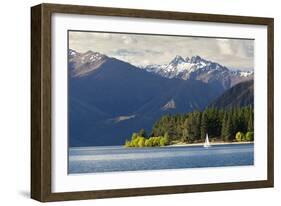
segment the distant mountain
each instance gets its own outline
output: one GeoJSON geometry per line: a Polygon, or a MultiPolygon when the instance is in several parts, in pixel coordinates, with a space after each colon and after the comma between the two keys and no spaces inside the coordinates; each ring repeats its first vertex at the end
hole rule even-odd
{"type": "MultiPolygon", "coordinates": [[[[126,62],[95,52],[89,51],[84,53],[80,53],[73,50],[69,50],[69,75],[68,90],[69,100],[68,104],[69,116],[69,140],[70,146],[114,145],[121,145],[132,133],[142,128],[150,131],[154,122],[164,114],[171,113],[183,113],[192,111],[196,109],[202,110],[221,94],[225,89],[222,85],[214,81],[205,82],[200,80],[192,79],[185,80],[180,78],[167,78],[160,75],[156,75],[144,69],[139,68],[126,62]]],[[[173,62],[176,66],[177,61],[173,62]]]]}
{"type": "Polygon", "coordinates": [[[233,71],[224,66],[214,62],[204,59],[199,56],[187,57],[185,59],[182,57],[177,55],[169,64],[159,65],[152,65],[144,66],[143,69],[154,73],[167,78],[176,78],[186,80],[197,80],[202,81],[206,83],[216,83],[222,85],[226,89],[231,87],[240,82],[249,80],[253,78],[253,71],[233,71]]]}
{"type": "Polygon", "coordinates": [[[98,52],[88,51],[82,54],[70,49],[69,52],[69,64],[75,64],[75,66],[70,67],[72,68],[71,75],[74,76],[78,76],[80,77],[88,75],[92,72],[99,68],[104,62],[109,59],[107,56],[99,53],[98,52]]]}
{"type": "Polygon", "coordinates": [[[240,107],[254,105],[254,85],[253,80],[249,80],[251,81],[242,82],[227,90],[212,103],[209,105],[212,107],[223,108],[240,107]]]}

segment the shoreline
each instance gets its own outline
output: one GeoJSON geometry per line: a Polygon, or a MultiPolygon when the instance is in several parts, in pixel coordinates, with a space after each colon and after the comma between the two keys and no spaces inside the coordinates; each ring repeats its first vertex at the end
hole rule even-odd
{"type": "MultiPolygon", "coordinates": [[[[69,147],[69,149],[76,149],[93,148],[91,147],[100,148],[105,148],[110,149],[116,147],[133,148],[155,148],[176,147],[186,147],[199,146],[203,146],[204,144],[204,142],[200,143],[178,143],[164,146],[148,147],[126,147],[123,145],[118,145],[100,146],[81,146],[69,147]]],[[[211,147],[212,146],[221,145],[231,145],[248,144],[254,144],[254,141],[250,142],[210,142],[211,147]]]]}
{"type": "MultiPolygon", "coordinates": [[[[184,147],[199,146],[203,146],[204,144],[204,142],[200,143],[180,143],[164,146],[161,147],[184,147]]],[[[212,146],[221,145],[232,145],[247,144],[253,143],[254,145],[254,141],[250,142],[212,142],[214,143],[210,142],[211,147],[212,146]]]]}

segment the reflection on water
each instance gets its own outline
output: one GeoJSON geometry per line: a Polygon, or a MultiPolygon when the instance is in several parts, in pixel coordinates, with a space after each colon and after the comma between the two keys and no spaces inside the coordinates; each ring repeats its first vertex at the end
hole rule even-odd
{"type": "Polygon", "coordinates": [[[218,145],[207,148],[203,148],[202,146],[182,147],[170,147],[148,148],[125,148],[121,146],[101,147],[91,147],[69,148],[69,174],[78,173],[110,172],[117,171],[127,171],[146,170],[169,169],[192,168],[231,166],[254,165],[254,144],[238,144],[236,145],[218,145]]]}

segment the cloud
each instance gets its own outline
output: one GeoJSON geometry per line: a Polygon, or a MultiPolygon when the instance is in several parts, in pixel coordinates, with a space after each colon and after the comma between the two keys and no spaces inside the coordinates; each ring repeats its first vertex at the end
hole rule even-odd
{"type": "Polygon", "coordinates": [[[218,39],[217,41],[220,51],[221,54],[224,55],[233,55],[234,52],[232,48],[231,44],[230,44],[228,39],[218,39]]]}
{"type": "Polygon", "coordinates": [[[144,52],[142,51],[138,51],[123,49],[119,49],[115,51],[114,50],[113,54],[121,56],[134,56],[138,55],[139,56],[143,56],[144,54],[144,52]]]}
{"type": "Polygon", "coordinates": [[[156,55],[160,55],[164,53],[163,52],[157,51],[147,49],[143,51],[145,51],[145,53],[156,55]]]}
{"type": "Polygon", "coordinates": [[[137,43],[137,39],[131,36],[127,35],[122,35],[121,37],[123,41],[124,44],[128,44],[137,43]]]}

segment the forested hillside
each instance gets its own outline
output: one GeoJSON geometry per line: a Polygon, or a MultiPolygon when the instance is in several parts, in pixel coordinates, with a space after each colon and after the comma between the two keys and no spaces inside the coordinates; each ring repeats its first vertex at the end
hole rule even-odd
{"type": "Polygon", "coordinates": [[[144,145],[146,140],[152,139],[156,142],[154,146],[160,146],[170,144],[177,142],[193,143],[196,142],[204,142],[207,132],[211,141],[222,141],[226,142],[237,141],[253,141],[254,121],[254,110],[250,105],[249,107],[225,109],[208,108],[201,112],[197,111],[192,112],[182,115],[163,115],[154,125],[151,134],[147,135],[143,129],[138,133],[133,133],[131,140],[126,142],[127,146],[141,145],[141,143],[135,144],[140,137],[147,138],[142,140],[144,145]],[[163,144],[160,143],[161,139],[163,144]],[[157,137],[159,142],[157,143],[157,137]]]}

